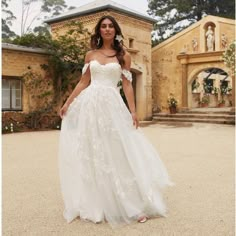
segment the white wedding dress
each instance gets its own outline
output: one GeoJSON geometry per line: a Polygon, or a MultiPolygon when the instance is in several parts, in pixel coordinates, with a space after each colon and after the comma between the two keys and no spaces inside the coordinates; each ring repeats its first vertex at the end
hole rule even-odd
{"type": "Polygon", "coordinates": [[[85,65],[83,69],[83,74],[90,68],[91,78],[91,84],[85,89],[74,100],[70,105],[66,114],[63,120],[60,134],[59,157],[59,169],[62,193],[65,207],[64,214],[65,219],[70,222],[78,216],[82,219],[85,219],[96,223],[106,221],[113,226],[130,223],[137,220],[138,217],[145,215],[149,217],[158,216],[166,216],[166,208],[161,196],[161,189],[168,185],[173,185],[169,178],[165,167],[154,148],[144,136],[141,131],[133,126],[132,118],[118,91],[117,84],[121,77],[123,71],[118,63],[110,63],[103,65],[93,59],[90,63],[85,65]]]}

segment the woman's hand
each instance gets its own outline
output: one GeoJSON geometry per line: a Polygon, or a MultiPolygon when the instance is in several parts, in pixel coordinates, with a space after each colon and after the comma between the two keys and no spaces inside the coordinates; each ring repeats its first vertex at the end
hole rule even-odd
{"type": "Polygon", "coordinates": [[[136,128],[136,130],[139,126],[139,122],[137,116],[135,112],[132,112],[131,114],[132,116],[133,124],[136,128]]]}
{"type": "Polygon", "coordinates": [[[65,103],[62,107],[59,112],[59,114],[61,118],[62,120],[65,115],[68,109],[68,105],[65,103]]]}

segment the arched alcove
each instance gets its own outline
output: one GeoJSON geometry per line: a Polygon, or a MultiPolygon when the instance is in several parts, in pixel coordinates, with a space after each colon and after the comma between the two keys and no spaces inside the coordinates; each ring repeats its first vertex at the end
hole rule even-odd
{"type": "Polygon", "coordinates": [[[209,67],[200,70],[192,76],[193,77],[189,80],[188,87],[189,91],[188,95],[188,99],[190,107],[194,108],[198,107],[202,105],[210,107],[218,107],[219,105],[230,106],[232,105],[232,97],[231,93],[232,89],[232,79],[227,72],[220,68],[216,67],[209,67]]]}
{"type": "Polygon", "coordinates": [[[203,26],[204,30],[204,43],[205,41],[204,51],[207,52],[215,51],[216,49],[215,45],[216,33],[216,27],[215,23],[211,22],[208,22],[203,26]]]}

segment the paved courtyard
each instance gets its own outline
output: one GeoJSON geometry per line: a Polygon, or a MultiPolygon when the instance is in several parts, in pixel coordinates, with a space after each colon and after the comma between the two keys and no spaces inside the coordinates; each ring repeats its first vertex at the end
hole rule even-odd
{"type": "Polygon", "coordinates": [[[97,224],[76,220],[70,224],[66,223],[62,216],[63,206],[60,190],[57,163],[57,154],[59,131],[48,131],[8,134],[2,136],[3,155],[2,159],[3,203],[2,213],[3,221],[3,235],[21,236],[48,236],[52,235],[59,236],[160,236],[234,236],[234,230],[234,142],[235,126],[208,124],[199,124],[195,123],[174,125],[168,124],[154,124],[145,126],[141,129],[157,149],[172,179],[176,185],[168,188],[164,191],[164,196],[168,209],[168,218],[151,219],[144,224],[136,223],[113,231],[107,223],[97,224]]]}

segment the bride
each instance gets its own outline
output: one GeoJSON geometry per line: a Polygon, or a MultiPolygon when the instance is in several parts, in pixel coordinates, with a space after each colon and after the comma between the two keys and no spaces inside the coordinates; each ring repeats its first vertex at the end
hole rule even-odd
{"type": "Polygon", "coordinates": [[[117,21],[111,16],[103,16],[98,22],[95,28],[95,33],[91,38],[91,44],[92,50],[85,55],[85,63],[80,81],[60,110],[60,115],[63,120],[60,136],[59,155],[59,168],[61,187],[65,209],[63,214],[68,223],[77,217],[97,223],[106,221],[113,226],[130,223],[134,221],[145,222],[148,218],[158,216],[166,216],[166,208],[161,195],[161,189],[168,185],[172,185],[164,165],[153,147],[144,136],[138,127],[139,123],[136,113],[130,68],[131,64],[131,58],[128,52],[124,50],[122,42],[123,35],[117,21]],[[124,103],[117,89],[117,84],[121,78],[125,95],[128,102],[129,111],[124,103]]]}

